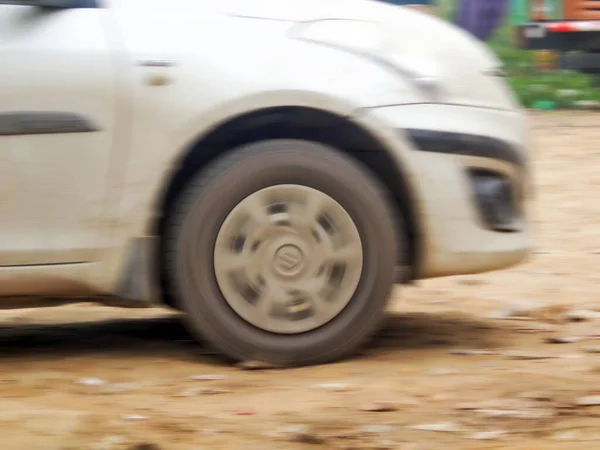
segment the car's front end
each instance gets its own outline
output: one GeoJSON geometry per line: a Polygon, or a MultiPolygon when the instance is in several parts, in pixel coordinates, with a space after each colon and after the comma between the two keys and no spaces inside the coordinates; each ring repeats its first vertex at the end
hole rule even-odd
{"type": "Polygon", "coordinates": [[[521,261],[528,253],[532,243],[526,218],[526,198],[531,189],[525,150],[527,143],[524,117],[520,112],[456,105],[418,104],[379,107],[365,110],[357,119],[385,136],[390,147],[410,147],[410,158],[404,160],[404,164],[410,167],[411,183],[418,207],[421,238],[421,259],[414,276],[420,278],[476,273],[508,267],[521,261]]]}
{"type": "Polygon", "coordinates": [[[127,43],[134,53],[144,57],[148,48],[160,48],[159,58],[175,62],[173,68],[135,67],[140,76],[155,76],[167,71],[177,79],[164,90],[141,84],[135,86],[136,120],[133,147],[146,164],[132,167],[128,176],[133,184],[152,188],[128,192],[123,208],[136,212],[125,235],[143,235],[154,228],[155,206],[171,180],[170,170],[161,178],[154,175],[195,157],[188,155],[208,145],[203,140],[223,132],[221,147],[244,144],[245,135],[269,136],[280,119],[269,112],[283,108],[326,112],[356,126],[378,143],[377,148],[339,138],[340,131],[329,123],[304,122],[298,129],[288,124],[289,134],[277,131],[277,137],[304,137],[327,143],[340,142],[341,150],[363,154],[382,150],[409,193],[395,200],[411,202],[403,220],[411,223],[410,278],[415,279],[495,270],[515,264],[527,256],[531,246],[530,231],[525,216],[525,200],[530,189],[526,116],[503,78],[501,63],[490,50],[467,33],[441,19],[405,8],[369,0],[254,0],[214,1],[214,10],[191,0],[184,9],[165,9],[160,5],[116,9],[127,43]],[[232,118],[248,127],[258,127],[257,132],[237,135],[226,130],[232,118]],[[152,31],[166,23],[173,24],[163,36],[152,31]]]}
{"type": "Polygon", "coordinates": [[[369,0],[206,0],[178,0],[186,8],[165,8],[158,0],[137,8],[127,1],[114,12],[123,30],[123,40],[134,60],[133,76],[149,83],[133,83],[131,150],[122,201],[121,236],[140,238],[130,248],[118,296],[142,302],[159,297],[185,311],[194,332],[235,360],[261,360],[284,365],[328,362],[349,355],[365,341],[381,323],[399,264],[405,280],[488,271],[514,265],[526,256],[531,244],[523,207],[528,186],[525,117],[503,79],[499,62],[483,45],[459,29],[433,16],[369,0]],[[151,275],[159,273],[163,283],[158,287],[151,275]]]}
{"type": "MultiPolygon", "coordinates": [[[[330,7],[306,8],[304,13],[270,12],[272,18],[302,18],[290,27],[288,37],[358,56],[395,76],[399,85],[411,92],[402,100],[391,89],[388,101],[381,95],[381,87],[373,87],[373,101],[359,106],[350,117],[385,145],[407,178],[418,214],[419,266],[413,272],[414,278],[467,274],[505,268],[521,261],[528,255],[532,240],[526,219],[526,199],[532,189],[528,167],[528,149],[526,116],[505,81],[501,63],[489,49],[468,34],[442,20],[399,8],[362,1],[347,2],[348,7],[344,13],[341,3],[329,2],[330,7]],[[338,4],[337,16],[330,4],[338,4]]],[[[361,90],[370,80],[361,80],[361,90]]]]}

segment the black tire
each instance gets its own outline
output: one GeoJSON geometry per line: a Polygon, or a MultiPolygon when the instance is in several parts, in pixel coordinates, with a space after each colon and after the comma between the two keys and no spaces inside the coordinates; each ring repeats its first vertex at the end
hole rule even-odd
{"type": "Polygon", "coordinates": [[[226,154],[196,176],[179,197],[168,222],[165,260],[170,280],[191,330],[228,357],[236,361],[258,360],[278,365],[293,366],[326,363],[349,356],[367,340],[380,324],[394,280],[394,273],[399,253],[399,237],[404,235],[384,189],[372,174],[341,152],[317,143],[293,140],[273,140],[250,144],[226,154]],[[213,264],[214,244],[221,225],[230,212],[242,199],[263,188],[281,184],[295,184],[308,186],[325,193],[342,205],[354,222],[361,237],[363,248],[363,270],[354,295],[344,310],[330,322],[312,331],[294,335],[275,334],[254,327],[235,313],[224,299],[216,279],[213,264]]]}

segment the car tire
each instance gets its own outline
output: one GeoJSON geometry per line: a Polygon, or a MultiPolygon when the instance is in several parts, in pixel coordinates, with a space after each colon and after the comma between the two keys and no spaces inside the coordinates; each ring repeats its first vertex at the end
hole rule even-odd
{"type": "Polygon", "coordinates": [[[191,330],[221,353],[235,361],[257,360],[281,366],[311,365],[334,361],[352,355],[380,325],[394,280],[394,273],[400,250],[400,219],[388,200],[387,192],[368,170],[340,151],[318,143],[295,140],[270,140],[251,144],[229,152],[198,173],[180,195],[169,219],[165,259],[171,283],[191,330]],[[321,205],[308,212],[309,204],[321,205]]]}

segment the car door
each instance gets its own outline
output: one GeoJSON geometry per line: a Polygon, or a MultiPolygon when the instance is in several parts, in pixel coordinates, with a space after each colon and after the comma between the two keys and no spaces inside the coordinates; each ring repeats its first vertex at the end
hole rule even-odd
{"type": "Polygon", "coordinates": [[[117,169],[113,164],[116,115],[116,93],[118,88],[106,28],[108,11],[89,1],[80,3],[88,7],[62,9],[12,5],[0,1],[0,267],[89,262],[99,258],[110,232],[109,220],[105,220],[107,193],[117,169]]]}

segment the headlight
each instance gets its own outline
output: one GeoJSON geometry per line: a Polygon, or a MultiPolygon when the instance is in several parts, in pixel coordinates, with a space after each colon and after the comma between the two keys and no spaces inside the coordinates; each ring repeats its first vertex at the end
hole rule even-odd
{"type": "Polygon", "coordinates": [[[294,26],[291,31],[291,37],[337,48],[364,56],[386,66],[409,80],[433,101],[438,100],[441,94],[441,88],[439,76],[439,69],[432,59],[412,51],[401,51],[398,41],[393,38],[395,34],[389,30],[386,24],[376,22],[334,19],[304,23],[294,26]]]}

